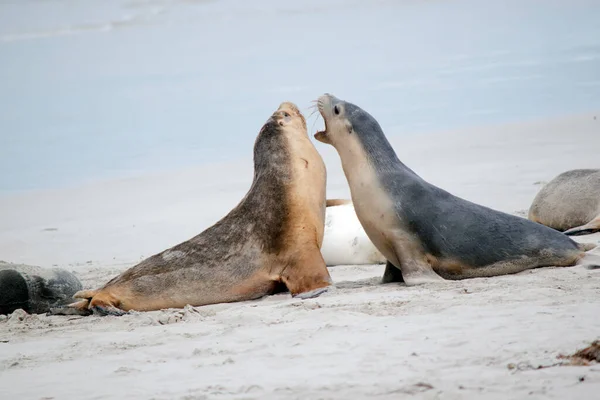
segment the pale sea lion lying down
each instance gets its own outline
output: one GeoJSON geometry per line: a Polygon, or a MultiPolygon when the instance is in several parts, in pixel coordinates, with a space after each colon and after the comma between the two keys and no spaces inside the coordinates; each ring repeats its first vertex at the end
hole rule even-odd
{"type": "Polygon", "coordinates": [[[579,169],[565,172],[556,177],[542,188],[535,198],[529,210],[529,219],[573,236],[589,234],[600,231],[600,169],[579,169]]]}
{"type": "Polygon", "coordinates": [[[327,199],[327,204],[325,224],[325,232],[321,252],[325,261],[328,266],[347,265],[382,264],[386,262],[385,258],[373,244],[367,236],[356,215],[351,200],[341,199],[327,199]]]}
{"type": "Polygon", "coordinates": [[[372,242],[387,259],[383,282],[403,281],[410,285],[442,280],[492,276],[515,273],[532,268],[547,266],[570,266],[580,263],[598,267],[600,260],[584,252],[596,246],[592,244],[578,244],[562,233],[531,221],[478,205],[453,195],[427,182],[400,161],[375,118],[357,106],[327,94],[318,98],[318,108],[325,122],[325,130],[314,135],[317,140],[331,145],[337,150],[350,188],[352,201],[358,218],[372,242]]]}
{"type": "Polygon", "coordinates": [[[281,104],[261,129],[254,146],[254,178],[248,193],[235,208],[219,221],[195,237],[146,259],[111,280],[99,289],[80,291],[73,296],[82,300],[69,306],[68,310],[55,310],[56,313],[92,313],[120,315],[129,310],[144,311],[238,301],[255,299],[286,289],[294,296],[305,298],[317,296],[332,283],[320,250],[324,233],[326,170],[323,161],[308,136],[304,117],[294,104],[286,102],[281,104]]]}

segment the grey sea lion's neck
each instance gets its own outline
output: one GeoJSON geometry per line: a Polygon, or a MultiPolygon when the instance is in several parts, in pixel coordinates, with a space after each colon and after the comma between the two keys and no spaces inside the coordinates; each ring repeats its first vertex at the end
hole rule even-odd
{"type": "Polygon", "coordinates": [[[368,140],[361,140],[366,156],[369,162],[376,171],[381,174],[385,174],[387,172],[392,172],[405,178],[411,181],[416,180],[422,181],[422,179],[411,169],[402,162],[399,159],[393,148],[383,133],[381,133],[368,138],[368,140]]]}

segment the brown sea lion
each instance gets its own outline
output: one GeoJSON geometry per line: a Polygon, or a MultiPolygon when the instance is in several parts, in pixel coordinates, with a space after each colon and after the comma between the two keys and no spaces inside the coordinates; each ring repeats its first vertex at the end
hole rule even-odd
{"type": "Polygon", "coordinates": [[[557,176],[544,186],[534,199],[529,211],[529,219],[563,232],[568,235],[575,236],[600,232],[600,169],[579,169],[567,171],[557,176]]]}
{"type": "Polygon", "coordinates": [[[287,288],[294,297],[307,298],[319,295],[332,283],[320,250],[324,233],[326,174],[324,163],[308,136],[304,117],[294,104],[284,101],[260,130],[254,146],[254,178],[249,191],[237,206],[218,222],[191,239],[146,259],[111,280],[100,289],[80,291],[73,296],[82,300],[69,306],[85,313],[120,315],[129,310],[144,311],[221,303],[256,299],[287,288]]]}

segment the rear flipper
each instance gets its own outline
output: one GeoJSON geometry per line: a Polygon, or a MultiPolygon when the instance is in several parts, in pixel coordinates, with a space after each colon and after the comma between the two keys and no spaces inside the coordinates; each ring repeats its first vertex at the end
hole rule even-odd
{"type": "Polygon", "coordinates": [[[52,306],[46,315],[74,315],[87,316],[92,314],[92,312],[89,308],[89,300],[85,299],[80,301],[63,306],[53,307],[52,306]]]}
{"type": "Polygon", "coordinates": [[[592,234],[600,231],[600,216],[594,219],[588,223],[584,225],[577,227],[572,228],[563,232],[565,234],[571,236],[575,236],[592,234]]]}
{"type": "Polygon", "coordinates": [[[127,312],[113,306],[100,305],[96,305],[91,307],[91,309],[94,315],[103,316],[121,316],[127,314],[127,312]]]}
{"type": "MultiPolygon", "coordinates": [[[[90,301],[89,309],[96,315],[105,316],[111,315],[112,316],[121,316],[127,313],[127,312],[119,308],[121,301],[120,303],[119,299],[110,292],[106,290],[101,290],[94,293],[90,301]]],[[[82,293],[82,296],[89,293],[82,293]]]]}
{"type": "Polygon", "coordinates": [[[63,307],[58,307],[52,308],[48,314],[51,315],[81,315],[86,316],[92,314],[102,316],[120,316],[126,314],[126,312],[118,308],[119,302],[117,298],[108,292],[100,290],[86,290],[75,293],[73,297],[83,299],[81,300],[67,305],[63,307]]]}

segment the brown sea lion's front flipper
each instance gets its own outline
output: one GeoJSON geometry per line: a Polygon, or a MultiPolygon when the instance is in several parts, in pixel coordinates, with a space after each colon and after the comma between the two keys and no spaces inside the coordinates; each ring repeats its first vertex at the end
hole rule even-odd
{"type": "Polygon", "coordinates": [[[316,297],[326,291],[332,282],[324,260],[318,248],[312,251],[304,250],[304,254],[301,254],[282,271],[282,280],[288,288],[293,297],[297,297],[303,299],[316,297]]]}
{"type": "Polygon", "coordinates": [[[571,236],[576,236],[592,234],[600,231],[600,215],[588,223],[584,225],[572,228],[568,230],[563,232],[565,234],[571,236]]]}

